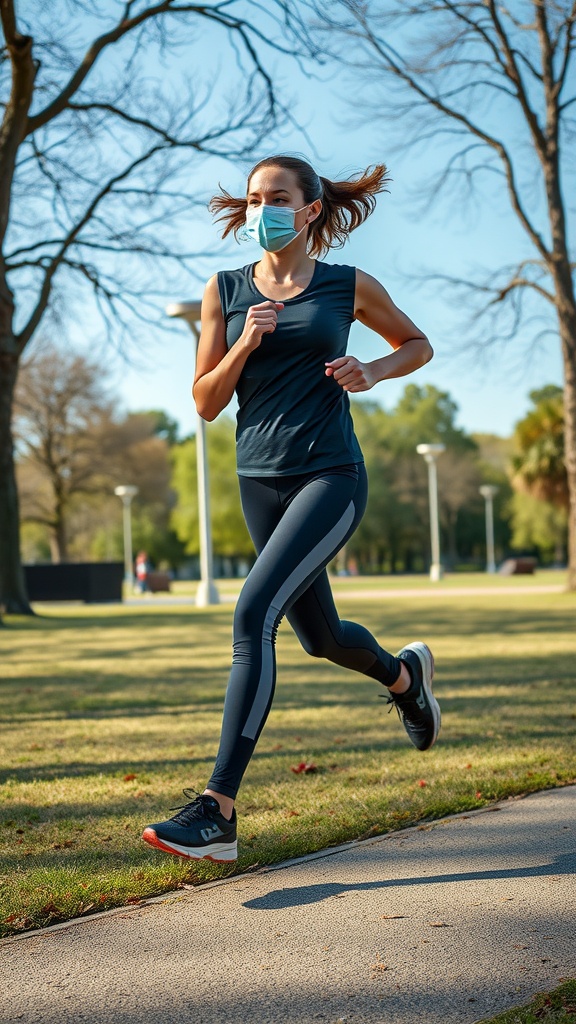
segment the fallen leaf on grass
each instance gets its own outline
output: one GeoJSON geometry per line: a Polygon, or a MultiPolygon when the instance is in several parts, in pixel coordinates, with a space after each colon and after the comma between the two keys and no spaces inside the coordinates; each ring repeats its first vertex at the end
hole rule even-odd
{"type": "Polygon", "coordinates": [[[131,773],[125,775],[123,781],[127,782],[135,780],[137,778],[137,774],[131,773]]]}
{"type": "Polygon", "coordinates": [[[418,782],[418,786],[423,788],[423,787],[427,786],[427,782],[423,779],[420,779],[418,782]]]}
{"type": "Polygon", "coordinates": [[[294,810],[289,810],[285,812],[285,816],[289,818],[295,816],[299,816],[300,812],[298,812],[294,810]]]}
{"type": "Polygon", "coordinates": [[[318,770],[317,766],[311,762],[310,763],[302,761],[296,766],[291,766],[291,771],[296,774],[308,774],[317,772],[318,770]]]}
{"type": "Polygon", "coordinates": [[[475,798],[477,799],[481,799],[482,797],[482,792],[480,791],[476,791],[475,798]]]}
{"type": "Polygon", "coordinates": [[[60,912],[54,902],[50,900],[41,908],[40,913],[43,915],[59,914],[60,912]]]}
{"type": "Polygon", "coordinates": [[[31,918],[26,916],[21,917],[16,914],[11,914],[8,918],[4,919],[6,923],[14,924],[18,928],[22,929],[26,929],[30,927],[33,923],[31,918]]]}

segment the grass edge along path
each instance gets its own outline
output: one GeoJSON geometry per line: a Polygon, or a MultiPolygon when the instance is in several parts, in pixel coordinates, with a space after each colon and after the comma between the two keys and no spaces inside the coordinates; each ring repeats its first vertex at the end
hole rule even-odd
{"type": "Polygon", "coordinates": [[[566,979],[557,988],[549,992],[536,994],[529,1004],[502,1012],[495,1017],[483,1019],[476,1024],[567,1024],[576,1022],[576,979],[566,979]]]}
{"type": "Polygon", "coordinates": [[[433,820],[486,806],[496,801],[576,782],[574,595],[531,593],[518,597],[420,598],[415,606],[373,599],[339,600],[342,616],[363,622],[394,651],[414,633],[431,638],[440,669],[436,691],[443,707],[444,725],[438,745],[424,755],[412,750],[395,715],[387,715],[377,684],[305,656],[288,627],[282,626],[279,637],[279,679],[274,707],[242,789],[239,804],[241,857],[234,868],[171,858],[149,848],[139,839],[143,825],[168,817],[184,785],[203,786],[215,752],[229,655],[232,610],[93,608],[55,609],[36,621],[13,621],[3,635],[2,717],[8,765],[0,782],[0,919],[3,934],[12,934],[146,899],[164,893],[414,825],[428,830],[433,820]]]}

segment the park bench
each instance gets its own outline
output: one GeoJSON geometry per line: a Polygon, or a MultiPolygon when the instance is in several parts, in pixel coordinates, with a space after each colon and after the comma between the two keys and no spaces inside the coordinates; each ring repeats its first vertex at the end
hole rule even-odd
{"type": "Polygon", "coordinates": [[[504,561],[498,570],[499,574],[506,576],[515,575],[534,574],[537,564],[537,559],[532,556],[521,556],[514,558],[510,558],[504,561]]]}
{"type": "Polygon", "coordinates": [[[149,590],[154,593],[164,591],[169,592],[171,589],[171,579],[169,573],[166,572],[153,570],[147,574],[147,581],[149,590]]]}

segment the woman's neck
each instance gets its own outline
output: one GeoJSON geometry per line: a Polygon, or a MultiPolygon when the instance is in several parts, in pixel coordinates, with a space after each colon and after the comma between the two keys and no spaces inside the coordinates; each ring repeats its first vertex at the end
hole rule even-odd
{"type": "Polygon", "coordinates": [[[262,258],[255,266],[255,276],[280,284],[295,282],[307,281],[313,273],[315,261],[309,257],[304,249],[294,252],[282,251],[278,253],[264,252],[262,258]]]}

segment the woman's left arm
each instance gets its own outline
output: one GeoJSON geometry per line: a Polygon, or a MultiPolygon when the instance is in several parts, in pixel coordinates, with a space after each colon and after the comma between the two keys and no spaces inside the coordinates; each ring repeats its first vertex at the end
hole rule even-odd
{"type": "Polygon", "coordinates": [[[346,392],[367,391],[380,381],[409,374],[429,361],[433,355],[433,350],[427,338],[403,312],[396,306],[383,286],[374,278],[360,270],[356,270],[355,307],[355,318],[385,339],[394,351],[365,364],[350,354],[326,363],[326,375],[334,378],[346,392]]]}

